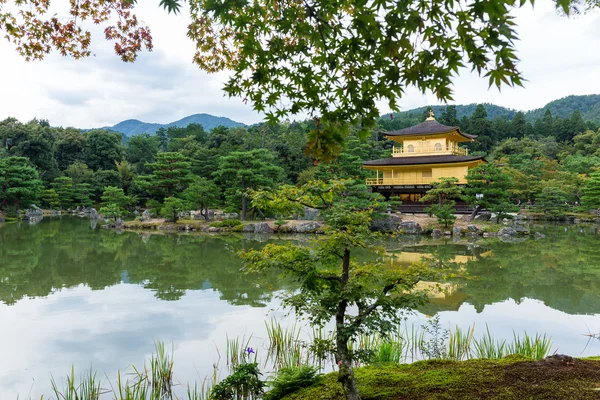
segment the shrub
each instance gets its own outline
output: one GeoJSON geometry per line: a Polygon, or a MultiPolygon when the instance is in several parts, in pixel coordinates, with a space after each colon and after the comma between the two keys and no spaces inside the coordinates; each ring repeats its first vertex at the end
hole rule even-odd
{"type": "Polygon", "coordinates": [[[241,221],[237,219],[226,219],[228,220],[217,221],[210,224],[210,226],[220,228],[233,228],[237,226],[241,225],[241,221]]]}
{"type": "Polygon", "coordinates": [[[294,367],[282,368],[274,379],[268,382],[271,386],[271,390],[264,396],[264,400],[279,400],[290,394],[295,392],[303,388],[309,387],[314,385],[320,383],[321,376],[318,372],[318,369],[312,366],[303,366],[299,367],[294,367]]]}
{"type": "Polygon", "coordinates": [[[211,392],[210,399],[215,400],[258,399],[263,394],[264,382],[260,380],[260,373],[257,363],[244,363],[234,367],[233,373],[213,387],[211,392]]]}

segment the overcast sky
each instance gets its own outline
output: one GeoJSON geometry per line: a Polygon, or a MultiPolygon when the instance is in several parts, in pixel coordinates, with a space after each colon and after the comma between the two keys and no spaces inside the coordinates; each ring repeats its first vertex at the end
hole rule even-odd
{"type": "MultiPolygon", "coordinates": [[[[194,113],[208,113],[246,123],[260,122],[261,117],[239,99],[228,99],[221,90],[225,75],[209,75],[192,64],[193,45],[186,37],[187,15],[170,16],[157,7],[158,0],[139,2],[138,17],[152,28],[155,48],[153,52],[142,54],[134,64],[122,63],[100,32],[95,32],[93,47],[95,56],[84,60],[75,60],[52,54],[43,61],[26,63],[14,50],[14,46],[4,40],[0,40],[0,120],[10,116],[26,122],[34,117],[48,119],[53,126],[71,126],[86,128],[113,125],[123,120],[133,118],[149,122],[168,123],[194,113]]],[[[501,93],[495,88],[488,89],[487,81],[466,70],[455,80],[454,88],[456,104],[488,102],[516,109],[527,110],[541,107],[549,101],[572,94],[600,94],[600,13],[570,18],[558,16],[550,1],[539,0],[534,10],[528,5],[516,12],[520,40],[517,45],[521,69],[528,80],[524,88],[503,88],[501,93]]],[[[414,90],[409,90],[399,103],[403,110],[436,103],[434,96],[421,94],[414,90]]]]}

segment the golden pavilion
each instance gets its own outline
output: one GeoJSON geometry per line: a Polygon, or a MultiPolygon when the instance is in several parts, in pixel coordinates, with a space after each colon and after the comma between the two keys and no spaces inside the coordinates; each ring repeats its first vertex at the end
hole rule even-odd
{"type": "Polygon", "coordinates": [[[432,187],[431,183],[436,181],[443,177],[454,177],[458,179],[458,184],[463,185],[467,183],[465,178],[469,169],[487,161],[481,156],[468,156],[468,149],[458,145],[465,142],[473,142],[477,136],[464,133],[457,127],[443,125],[436,121],[431,110],[430,115],[423,123],[404,129],[385,133],[386,138],[398,143],[393,148],[392,157],[363,162],[364,168],[376,171],[376,177],[368,178],[366,182],[374,192],[379,192],[388,199],[392,196],[399,196],[403,203],[404,208],[412,203],[422,209],[422,205],[417,201],[432,187]]]}

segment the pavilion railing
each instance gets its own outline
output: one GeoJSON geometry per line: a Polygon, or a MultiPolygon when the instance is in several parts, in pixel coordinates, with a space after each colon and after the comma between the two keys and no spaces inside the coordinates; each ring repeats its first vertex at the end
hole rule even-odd
{"type": "MultiPolygon", "coordinates": [[[[434,182],[438,181],[439,178],[427,177],[400,178],[399,178],[366,178],[366,185],[372,186],[383,185],[387,186],[404,185],[428,185],[434,182]]],[[[457,183],[462,184],[466,183],[463,178],[457,183]]]]}
{"type": "Polygon", "coordinates": [[[435,149],[437,148],[433,147],[420,147],[416,148],[412,151],[409,151],[408,148],[398,147],[393,147],[392,155],[407,155],[430,154],[450,154],[468,156],[468,149],[457,146],[449,146],[435,149]]]}

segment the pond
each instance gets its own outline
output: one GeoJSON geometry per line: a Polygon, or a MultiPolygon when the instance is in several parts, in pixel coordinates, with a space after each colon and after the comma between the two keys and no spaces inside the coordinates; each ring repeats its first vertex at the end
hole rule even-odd
{"type": "MultiPolygon", "coordinates": [[[[276,317],[289,325],[295,321],[279,308],[277,292],[291,288],[276,275],[256,277],[239,274],[240,261],[235,254],[237,250],[263,247],[264,237],[212,236],[188,234],[168,235],[128,232],[120,233],[91,227],[88,219],[66,218],[45,220],[36,225],[0,224],[0,399],[37,398],[49,392],[51,374],[58,379],[68,373],[74,364],[78,372],[90,367],[111,376],[133,364],[140,366],[153,351],[156,340],[163,341],[173,348],[176,375],[182,382],[200,380],[210,374],[225,345],[226,337],[249,336],[257,348],[265,337],[265,320],[276,317]]],[[[588,338],[586,334],[600,332],[600,241],[594,227],[560,226],[540,226],[535,229],[546,234],[545,238],[506,243],[496,239],[435,240],[427,238],[399,238],[389,242],[386,263],[407,265],[424,257],[432,262],[455,263],[468,272],[469,278],[446,284],[447,292],[436,294],[431,303],[409,318],[409,322],[420,326],[431,316],[439,314],[443,327],[475,325],[480,332],[487,326],[496,338],[512,338],[513,333],[548,334],[557,352],[574,356],[600,355],[600,342],[588,338]]]]}

